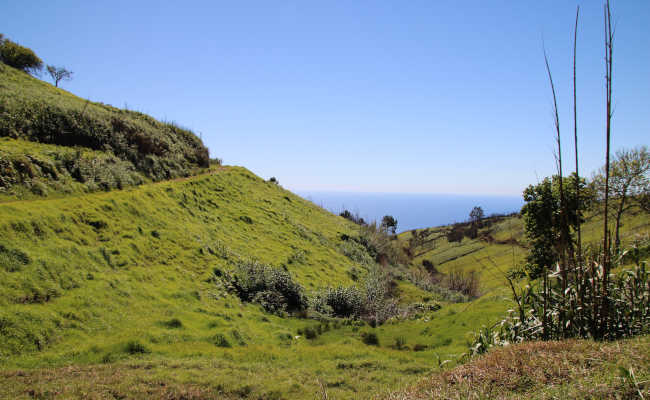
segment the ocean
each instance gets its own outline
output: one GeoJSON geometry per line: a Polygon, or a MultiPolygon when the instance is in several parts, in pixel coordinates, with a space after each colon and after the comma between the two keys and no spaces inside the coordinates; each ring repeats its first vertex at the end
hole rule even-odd
{"type": "Polygon", "coordinates": [[[483,209],[486,216],[495,213],[504,213],[519,212],[524,203],[521,196],[463,195],[437,194],[366,193],[338,192],[297,191],[298,195],[336,214],[346,209],[368,221],[380,221],[384,215],[392,215],[398,222],[397,231],[401,232],[413,229],[444,225],[468,220],[470,212],[474,206],[479,206],[483,209]]]}

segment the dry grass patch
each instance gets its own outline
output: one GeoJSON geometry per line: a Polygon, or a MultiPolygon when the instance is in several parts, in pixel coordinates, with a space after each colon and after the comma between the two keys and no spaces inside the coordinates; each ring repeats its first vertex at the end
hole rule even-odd
{"type": "Polygon", "coordinates": [[[605,343],[571,340],[556,342],[535,342],[510,346],[493,351],[464,365],[435,375],[406,390],[390,394],[387,398],[392,400],[407,399],[543,399],[558,398],[633,399],[650,398],[650,337],[644,337],[624,341],[605,343]]]}

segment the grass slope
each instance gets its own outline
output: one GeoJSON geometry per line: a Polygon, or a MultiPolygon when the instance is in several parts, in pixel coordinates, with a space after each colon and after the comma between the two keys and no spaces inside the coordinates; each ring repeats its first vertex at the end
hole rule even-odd
{"type": "MultiPolygon", "coordinates": [[[[173,123],[164,123],[142,113],[121,109],[79,98],[66,91],[30,76],[26,73],[0,63],[0,136],[69,147],[77,147],[104,152],[125,162],[148,178],[155,181],[191,175],[198,169],[208,166],[209,160],[208,151],[197,136],[173,123]]],[[[22,164],[8,163],[0,158],[0,176],[24,178],[22,164]]],[[[6,182],[0,179],[0,184],[6,188],[6,182]]],[[[22,179],[20,184],[30,183],[22,179]]]]}
{"type": "MultiPolygon", "coordinates": [[[[287,270],[310,292],[326,286],[352,285],[351,270],[363,271],[363,267],[343,255],[341,234],[355,235],[356,226],[238,167],[221,167],[199,176],[108,192],[39,200],[0,203],[0,370],[4,371],[1,385],[9,397],[22,396],[31,391],[57,393],[62,397],[105,397],[112,394],[136,398],[149,391],[157,394],[162,382],[180,392],[196,390],[218,396],[262,398],[312,398],[322,387],[337,398],[357,398],[412,382],[438,368],[437,360],[455,359],[465,351],[476,322],[487,322],[485,310],[479,305],[463,312],[467,304],[443,305],[442,310],[424,312],[374,328],[357,321],[333,321],[326,322],[267,314],[256,304],[244,304],[210,280],[213,269],[228,270],[238,259],[255,259],[287,270]],[[65,384],[74,392],[60,392],[61,381],[47,379],[26,383],[16,378],[22,374],[50,374],[63,377],[72,366],[97,376],[96,384],[83,382],[83,374],[65,384]],[[361,333],[373,331],[379,336],[379,346],[362,344],[361,333]],[[111,374],[115,387],[100,386],[102,371],[111,374]],[[304,337],[305,327],[319,333],[313,339],[304,337]],[[399,337],[401,349],[393,348],[399,337]]],[[[407,282],[400,282],[400,290],[412,301],[422,301],[428,294],[407,282]]]]}
{"type": "MultiPolygon", "coordinates": [[[[521,225],[517,219],[505,220],[491,227],[495,242],[465,240],[457,245],[438,238],[432,251],[422,256],[434,261],[442,272],[451,268],[482,269],[483,296],[468,303],[442,303],[441,310],[419,312],[373,328],[359,321],[337,320],[325,321],[267,314],[259,305],[241,302],[211,280],[213,269],[227,270],[239,259],[255,259],[287,270],[310,292],[328,286],[355,284],[352,277],[364,268],[343,255],[341,234],[356,235],[356,226],[239,167],[220,167],[202,175],[104,193],[84,194],[41,200],[7,202],[0,204],[0,383],[0,397],[109,398],[171,397],[175,398],[314,398],[325,393],[334,398],[365,398],[406,386],[461,360],[476,330],[499,319],[511,305],[499,274],[511,265],[513,247],[497,243],[521,225]],[[363,344],[362,333],[374,332],[380,340],[378,346],[363,344]],[[305,335],[306,327],[317,333],[308,339],[305,335]]],[[[422,302],[433,296],[405,280],[397,282],[402,304],[422,302]]],[[[625,221],[630,232],[647,232],[647,220],[636,216],[625,221]]],[[[522,258],[524,249],[515,247],[515,258],[522,258]]]]}
{"type": "Polygon", "coordinates": [[[0,137],[0,202],[41,198],[59,197],[138,185],[150,180],[130,163],[119,158],[108,152],[93,150],[81,147],[67,147],[40,143],[5,137],[0,137]]]}

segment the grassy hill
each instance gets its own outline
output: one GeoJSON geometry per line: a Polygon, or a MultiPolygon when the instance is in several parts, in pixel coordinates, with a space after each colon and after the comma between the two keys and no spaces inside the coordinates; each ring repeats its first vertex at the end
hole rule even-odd
{"type": "MultiPolygon", "coordinates": [[[[320,398],[353,399],[388,395],[467,360],[466,354],[476,329],[495,322],[512,306],[503,275],[522,261],[526,251],[521,222],[516,217],[502,218],[481,229],[477,237],[449,243],[447,234],[454,226],[429,229],[417,245],[409,246],[417,231],[384,240],[395,248],[407,247],[413,258],[398,265],[376,262],[362,227],[328,212],[241,167],[208,166],[207,151],[193,133],[138,113],[87,101],[0,64],[0,355],[0,398],[203,398],[302,399],[320,398]],[[228,278],[243,263],[261,263],[289,275],[312,301],[325,287],[363,287],[376,268],[389,275],[396,314],[382,324],[309,312],[270,312],[255,301],[241,301],[228,278]],[[477,292],[464,294],[443,285],[447,276],[476,270],[477,292]],[[432,280],[428,268],[437,269],[440,281],[432,280]]],[[[638,235],[648,235],[648,214],[629,214],[624,221],[625,244],[638,235]]],[[[584,227],[586,242],[596,239],[599,216],[595,214],[584,227]]]]}
{"type": "Polygon", "coordinates": [[[0,137],[18,139],[22,141],[3,141],[0,157],[0,192],[21,198],[30,193],[41,195],[50,191],[67,192],[78,190],[80,185],[70,185],[68,181],[78,182],[88,190],[102,189],[106,190],[141,183],[146,180],[156,181],[191,175],[209,164],[208,150],[197,136],[173,123],[160,122],[142,113],[118,108],[80,98],[20,71],[0,63],[0,137]],[[62,152],[55,148],[36,144],[26,145],[25,141],[76,148],[74,152],[62,152]]]}
{"type": "MultiPolygon", "coordinates": [[[[326,286],[354,284],[349,270],[365,268],[343,254],[341,234],[355,235],[356,226],[239,167],[223,167],[187,179],[140,186],[126,190],[43,200],[0,203],[0,255],[3,259],[0,322],[0,369],[10,372],[0,374],[5,396],[14,396],[31,389],[54,391],[60,380],[19,383],[14,372],[42,374],[42,367],[62,372],[69,364],[98,371],[110,365],[109,371],[121,371],[117,392],[133,395],[134,380],[140,382],[139,370],[155,364],[159,378],[184,391],[198,383],[202,392],[236,397],[248,391],[254,397],[276,394],[288,398],[312,398],[322,385],[337,398],[347,398],[393,388],[438,368],[435,360],[455,359],[465,351],[475,322],[488,322],[480,305],[467,310],[467,304],[444,304],[441,310],[424,312],[374,328],[360,321],[342,320],[320,321],[265,313],[259,305],[243,302],[212,281],[213,269],[229,270],[238,259],[253,259],[288,270],[310,293],[326,286]],[[364,344],[362,333],[373,331],[379,337],[379,346],[364,344]],[[307,339],[303,332],[307,327],[321,333],[307,339]],[[402,348],[394,348],[398,337],[404,342],[402,348]]],[[[434,296],[403,280],[399,288],[413,301],[434,296]]],[[[80,380],[68,383],[78,393],[93,386],[80,380]]],[[[150,391],[156,381],[136,385],[150,391]]]]}

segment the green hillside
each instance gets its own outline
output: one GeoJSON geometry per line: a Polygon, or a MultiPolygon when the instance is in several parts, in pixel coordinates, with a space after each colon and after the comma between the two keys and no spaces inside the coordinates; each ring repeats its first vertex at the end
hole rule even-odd
{"type": "Polygon", "coordinates": [[[208,150],[197,136],[173,123],[160,122],[142,113],[118,108],[80,98],[20,71],[0,63],[0,137],[16,139],[75,148],[76,156],[46,146],[26,145],[21,142],[3,142],[3,151],[0,155],[0,193],[9,194],[19,198],[30,192],[39,195],[51,191],[68,192],[77,190],[79,185],[70,185],[60,178],[71,177],[88,190],[119,188],[149,180],[156,181],[192,175],[209,164],[208,150]],[[113,172],[105,176],[93,170],[109,169],[113,172]],[[13,189],[17,186],[26,186],[29,190],[13,189]]]}
{"type": "MultiPolygon", "coordinates": [[[[479,327],[497,322],[512,305],[504,276],[510,269],[521,265],[527,250],[521,220],[514,216],[487,220],[474,239],[448,240],[454,225],[392,236],[372,225],[361,226],[329,212],[240,167],[209,165],[208,151],[194,134],[173,124],[159,122],[146,115],[83,100],[28,75],[0,64],[0,371],[0,398],[149,398],[353,399],[392,395],[430,375],[468,361],[468,349],[479,327]],[[344,305],[360,308],[358,301],[373,302],[387,317],[352,314],[339,317],[325,295],[344,305]],[[295,294],[300,307],[289,308],[283,293],[295,294]],[[249,279],[238,274],[247,269],[259,274],[249,279]],[[273,291],[258,278],[273,279],[273,291]]],[[[647,236],[650,217],[633,209],[623,220],[624,245],[647,236]]],[[[585,243],[596,242],[601,219],[595,212],[583,228],[585,243]]]]}
{"type": "MultiPolygon", "coordinates": [[[[254,303],[244,303],[213,281],[214,269],[229,270],[238,260],[252,259],[288,270],[310,293],[327,285],[353,285],[350,270],[366,268],[343,255],[341,234],[354,235],[358,227],[238,167],[222,167],[200,176],[117,191],[56,199],[0,203],[0,247],[3,260],[0,323],[0,362],[2,386],[14,396],[27,389],[15,380],[16,369],[50,368],[71,365],[98,365],[108,364],[130,376],[120,387],[128,394],[132,383],[143,378],[133,371],[155,364],[160,378],[185,388],[198,382],[204,391],[226,395],[251,391],[256,396],[275,391],[288,398],[311,398],[322,384],[338,398],[354,398],[357,394],[388,390],[437,368],[433,360],[455,359],[465,351],[475,322],[488,322],[480,305],[460,314],[467,304],[443,305],[442,310],[422,312],[373,328],[359,321],[337,319],[319,320],[270,314],[254,303]],[[363,344],[362,333],[373,331],[379,337],[379,346],[363,344]],[[308,328],[320,333],[309,339],[301,332],[308,328]],[[404,341],[402,349],[393,348],[398,337],[404,341]],[[216,345],[225,339],[228,347],[216,345]]],[[[399,287],[415,301],[429,294],[402,280],[399,287]]],[[[57,380],[39,382],[37,386],[49,391],[57,385],[57,380]]]]}

